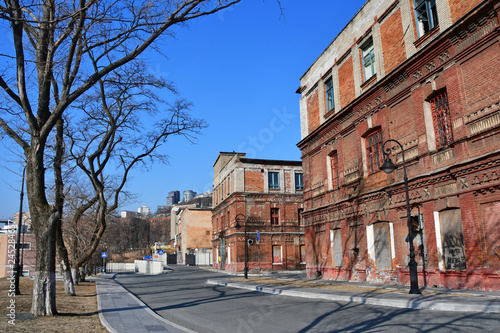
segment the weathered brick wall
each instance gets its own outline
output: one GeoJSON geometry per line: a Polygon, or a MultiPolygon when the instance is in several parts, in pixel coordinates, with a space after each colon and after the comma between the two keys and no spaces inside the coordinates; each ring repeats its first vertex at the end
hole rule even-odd
{"type": "Polygon", "coordinates": [[[318,89],[315,89],[307,98],[307,113],[308,127],[308,131],[309,133],[319,126],[320,124],[319,113],[320,115],[319,106],[319,102],[318,89]]]}
{"type": "Polygon", "coordinates": [[[467,97],[465,105],[467,114],[474,112],[498,102],[500,98],[500,81],[498,78],[498,69],[500,62],[499,44],[495,43],[467,60],[462,64],[462,76],[464,92],[467,97]]]}
{"type": "Polygon", "coordinates": [[[259,170],[245,170],[245,191],[250,192],[264,192],[264,173],[259,170]]]}
{"type": "Polygon", "coordinates": [[[342,107],[343,107],[350,103],[355,97],[354,81],[353,64],[352,57],[350,55],[339,68],[340,92],[340,99],[342,107]]]}
{"type": "Polygon", "coordinates": [[[186,218],[187,226],[186,228],[187,234],[181,236],[187,240],[186,245],[188,249],[197,248],[211,248],[212,228],[211,217],[212,219],[212,212],[209,210],[204,210],[188,209],[185,213],[187,214],[186,218]]]}
{"type": "Polygon", "coordinates": [[[386,74],[390,73],[395,68],[406,60],[406,52],[404,46],[404,36],[401,15],[401,11],[399,8],[380,26],[385,72],[386,74]]]}
{"type": "Polygon", "coordinates": [[[417,122],[415,122],[416,115],[413,109],[413,102],[410,95],[406,97],[406,98],[391,107],[391,118],[392,124],[391,129],[389,133],[384,133],[384,140],[393,137],[397,137],[400,142],[408,148],[412,147],[417,144],[417,133],[416,128],[417,122]],[[401,112],[402,109],[405,112],[401,112]]]}
{"type": "Polygon", "coordinates": [[[454,23],[458,21],[464,15],[482,2],[482,0],[448,0],[450,5],[452,23],[454,23]]]}
{"type": "Polygon", "coordinates": [[[311,164],[310,167],[310,171],[309,171],[312,176],[311,181],[311,186],[315,187],[324,180],[325,161],[323,155],[321,151],[316,154],[312,156],[311,164]]]}

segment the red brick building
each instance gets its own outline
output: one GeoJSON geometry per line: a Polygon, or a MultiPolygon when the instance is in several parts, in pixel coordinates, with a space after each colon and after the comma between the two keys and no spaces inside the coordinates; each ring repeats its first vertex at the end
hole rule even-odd
{"type": "Polygon", "coordinates": [[[269,271],[276,270],[292,270],[304,268],[305,253],[304,240],[304,231],[300,216],[303,206],[303,186],[302,163],[298,161],[247,159],[244,153],[227,153],[221,152],[214,164],[214,183],[212,225],[213,267],[233,271],[244,271],[245,252],[244,231],[247,230],[247,239],[251,244],[248,248],[248,266],[250,272],[257,272],[260,264],[261,270],[269,271]],[[240,229],[234,228],[238,222],[240,229]],[[256,238],[259,231],[259,242],[256,238]]]}
{"type": "Polygon", "coordinates": [[[390,175],[378,170],[383,161],[382,146],[385,140],[394,139],[403,144],[409,181],[409,195],[420,287],[424,285],[489,290],[500,290],[500,86],[499,1],[457,0],[369,0],[300,79],[302,140],[298,145],[302,152],[304,172],[304,214],[308,276],[319,274],[328,279],[356,280],[409,285],[408,257],[409,253],[408,232],[401,149],[394,143],[388,144],[392,160],[400,167],[390,175]]]}

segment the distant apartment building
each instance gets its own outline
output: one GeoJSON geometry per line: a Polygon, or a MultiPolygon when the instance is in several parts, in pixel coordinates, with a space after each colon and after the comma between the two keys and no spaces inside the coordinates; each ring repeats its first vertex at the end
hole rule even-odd
{"type": "Polygon", "coordinates": [[[121,213],[121,217],[122,219],[125,218],[139,217],[142,215],[138,212],[134,211],[122,211],[121,213]]]}
{"type": "Polygon", "coordinates": [[[140,207],[139,206],[138,211],[139,215],[143,216],[147,216],[151,214],[151,210],[150,207],[144,205],[140,207]]]}
{"type": "Polygon", "coordinates": [[[177,205],[180,200],[180,192],[178,191],[171,191],[170,193],[169,191],[166,201],[166,205],[168,206],[177,205]]]}
{"type": "Polygon", "coordinates": [[[195,197],[197,193],[191,190],[185,190],[183,193],[183,200],[181,201],[185,202],[195,198],[195,197]]]}
{"type": "Polygon", "coordinates": [[[500,53],[499,2],[476,0],[368,0],[300,79],[301,141],[297,144],[301,150],[305,175],[304,186],[307,272],[309,277],[319,275],[332,279],[409,284],[409,241],[414,242],[419,285],[490,290],[500,290],[500,137],[500,53]],[[385,158],[383,153],[389,153],[398,170],[388,175],[379,169],[385,158]],[[406,164],[412,223],[407,223],[406,198],[403,172],[406,164]]]}
{"type": "Polygon", "coordinates": [[[248,265],[250,272],[261,269],[266,271],[300,269],[305,262],[304,231],[301,221],[301,212],[303,208],[303,178],[302,163],[298,161],[251,159],[245,158],[245,153],[234,153],[220,152],[214,164],[212,235],[212,242],[215,268],[233,271],[244,271],[245,245],[244,233],[246,228],[248,251],[248,265]]]}

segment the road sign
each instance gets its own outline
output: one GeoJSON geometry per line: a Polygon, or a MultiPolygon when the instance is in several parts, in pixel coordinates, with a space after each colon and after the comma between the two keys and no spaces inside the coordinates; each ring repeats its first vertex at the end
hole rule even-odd
{"type": "Polygon", "coordinates": [[[161,249],[159,249],[158,252],[159,255],[163,255],[164,253],[165,252],[161,249]]]}
{"type": "Polygon", "coordinates": [[[152,256],[145,256],[144,255],[143,260],[152,260],[152,256]]]}
{"type": "Polygon", "coordinates": [[[102,258],[106,258],[107,256],[107,252],[102,252],[102,258]]]}
{"type": "Polygon", "coordinates": [[[260,234],[258,230],[257,233],[257,241],[260,241],[260,234]]]}

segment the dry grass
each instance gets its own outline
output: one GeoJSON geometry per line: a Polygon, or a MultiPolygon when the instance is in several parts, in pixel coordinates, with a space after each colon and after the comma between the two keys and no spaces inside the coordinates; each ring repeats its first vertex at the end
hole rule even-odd
{"type": "Polygon", "coordinates": [[[382,293],[393,292],[400,292],[397,290],[385,289],[362,287],[344,284],[324,284],[315,282],[305,281],[300,281],[280,279],[266,278],[252,277],[247,278],[249,279],[238,278],[230,279],[236,281],[256,283],[277,285],[294,287],[313,288],[323,289],[340,290],[344,290],[362,292],[382,293]]]}
{"type": "MultiPolygon", "coordinates": [[[[312,288],[336,290],[340,290],[370,293],[406,293],[406,291],[402,291],[398,289],[391,289],[388,285],[388,288],[374,288],[367,286],[357,286],[350,284],[331,284],[308,281],[298,281],[292,280],[257,277],[249,277],[248,279],[240,278],[232,278],[231,280],[235,281],[265,284],[277,285],[295,287],[312,288]]],[[[422,291],[422,295],[435,295],[458,296],[474,296],[464,293],[459,293],[455,294],[451,293],[443,293],[432,291],[422,291]]]]}
{"type": "Polygon", "coordinates": [[[0,278],[0,311],[1,315],[0,320],[0,332],[92,332],[108,332],[101,323],[98,315],[97,302],[96,287],[94,282],[84,282],[75,287],[77,296],[68,296],[64,294],[64,289],[63,282],[58,280],[56,284],[56,300],[58,315],[51,317],[34,317],[30,314],[32,295],[33,281],[24,277],[20,281],[20,290],[23,295],[15,295],[15,297],[9,297],[8,293],[9,291],[10,281],[5,278],[0,278]],[[8,309],[11,299],[15,299],[15,326],[8,323],[10,319],[7,317],[8,309]]]}

